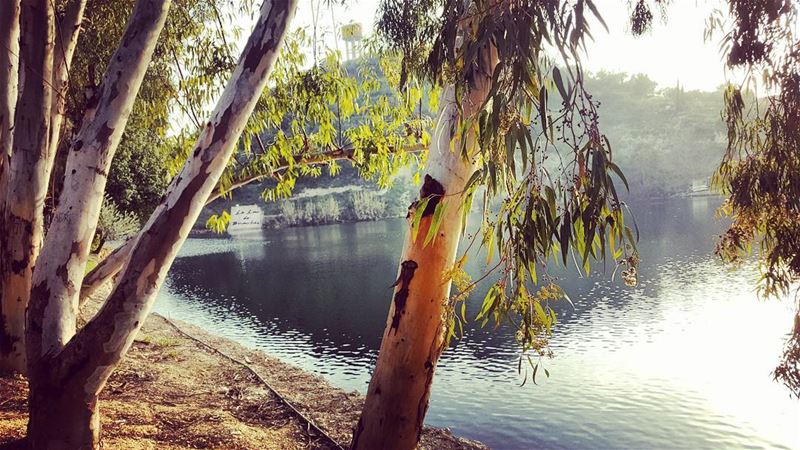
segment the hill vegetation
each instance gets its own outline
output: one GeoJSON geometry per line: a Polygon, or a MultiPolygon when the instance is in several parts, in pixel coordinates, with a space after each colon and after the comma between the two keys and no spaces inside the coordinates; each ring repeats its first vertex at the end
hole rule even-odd
{"type": "MultiPolygon", "coordinates": [[[[649,198],[671,196],[687,192],[692,182],[707,182],[717,167],[725,147],[724,125],[720,118],[722,92],[685,91],[680,85],[670,88],[660,88],[647,75],[601,72],[591,76],[587,83],[595,98],[600,101],[600,120],[612,143],[613,159],[623,170],[630,186],[630,192],[624,196],[649,198]]],[[[295,188],[298,198],[264,203],[261,193],[275,186],[275,180],[242,187],[233,192],[231,198],[219,200],[206,209],[196,226],[202,228],[207,218],[235,204],[261,204],[267,215],[281,216],[274,224],[291,226],[378,219],[405,216],[409,197],[418,189],[412,181],[413,167],[396,178],[391,189],[379,191],[374,183],[359,176],[358,171],[345,163],[340,173],[334,176],[323,170],[319,177],[300,177],[295,188]],[[374,192],[354,194],[362,190],[374,192]]],[[[422,115],[430,116],[429,100],[422,99],[422,115]]],[[[380,75],[382,84],[387,83],[376,61],[368,64],[380,75]]],[[[391,95],[389,88],[378,91],[373,95],[391,95]]],[[[349,63],[351,73],[355,74],[354,63],[349,63]]],[[[354,116],[350,121],[356,122],[360,119],[354,116]]],[[[351,128],[353,122],[342,125],[351,128]]]]}

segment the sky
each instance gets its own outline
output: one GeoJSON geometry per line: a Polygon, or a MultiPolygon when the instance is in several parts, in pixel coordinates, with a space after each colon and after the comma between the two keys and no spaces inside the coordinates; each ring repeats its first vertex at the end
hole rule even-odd
{"type": "MultiPolygon", "coordinates": [[[[719,36],[710,42],[704,42],[705,23],[712,10],[720,5],[720,0],[673,0],[668,8],[668,21],[663,24],[659,13],[655,14],[653,30],[643,36],[633,37],[629,31],[628,14],[628,0],[595,0],[609,28],[609,33],[596,21],[591,22],[594,42],[589,43],[585,66],[591,71],[607,70],[646,74],[662,87],[674,87],[678,82],[687,90],[713,90],[725,82],[726,74],[718,46],[719,36]]],[[[361,23],[365,33],[371,33],[379,0],[350,0],[345,7],[335,7],[332,15],[326,7],[320,14],[320,28],[328,45],[334,47],[335,43],[331,29],[353,22],[361,23]]],[[[312,18],[311,0],[301,0],[292,28],[305,27],[311,30],[312,18]]]]}

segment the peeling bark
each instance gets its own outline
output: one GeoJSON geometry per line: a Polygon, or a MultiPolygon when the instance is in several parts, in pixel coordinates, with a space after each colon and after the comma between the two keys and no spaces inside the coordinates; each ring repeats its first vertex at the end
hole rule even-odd
{"type": "Polygon", "coordinates": [[[405,306],[409,293],[409,285],[418,266],[416,262],[411,260],[401,262],[400,274],[397,280],[391,287],[398,287],[397,291],[394,296],[394,314],[392,318],[392,322],[390,328],[395,330],[395,334],[399,326],[401,317],[405,312],[405,306]]]}
{"type": "Polygon", "coordinates": [[[47,0],[22,0],[20,15],[21,30],[19,83],[21,88],[14,117],[13,145],[8,174],[3,223],[4,242],[0,252],[0,300],[5,331],[0,335],[2,339],[0,361],[4,369],[25,372],[24,328],[24,312],[28,303],[33,269],[41,243],[43,231],[43,206],[48,184],[50,168],[47,141],[49,130],[49,116],[52,91],[49,85],[52,72],[53,32],[53,15],[52,4],[47,0]]]}
{"type": "MultiPolygon", "coordinates": [[[[48,439],[40,445],[57,445],[75,435],[73,428],[54,435],[44,428],[48,417],[56,417],[73,412],[78,401],[86,410],[96,405],[97,397],[117,364],[128,349],[150,310],[170,266],[207,199],[216,185],[266,84],[296,4],[296,0],[266,0],[261,8],[260,17],[229,82],[211,118],[202,131],[194,149],[179,175],[172,182],[162,203],[158,206],[133,245],[130,257],[108,299],[96,316],[57,353],[48,353],[40,358],[42,389],[60,386],[69,391],[81,392],[81,396],[66,404],[56,404],[36,417],[31,413],[31,427],[40,427],[41,435],[48,439]]],[[[82,442],[79,446],[94,447],[98,445],[95,434],[83,432],[79,436],[90,436],[91,441],[82,442]]],[[[83,423],[83,430],[91,429],[91,424],[83,423]]]]}
{"type": "MultiPolygon", "coordinates": [[[[418,444],[428,404],[435,368],[444,346],[444,308],[450,293],[451,280],[443,280],[443,274],[454,266],[462,226],[461,196],[444,194],[462,192],[477,167],[474,156],[467,159],[450,148],[460,148],[460,143],[451,147],[451,140],[462,138],[456,135],[459,119],[459,111],[453,86],[448,86],[443,92],[437,125],[425,169],[426,174],[419,198],[430,198],[424,211],[413,211],[409,214],[407,235],[393,299],[391,303],[377,363],[370,383],[359,423],[355,430],[351,446],[355,449],[412,450],[418,444]],[[438,201],[446,203],[435,241],[424,244],[438,201]],[[417,240],[412,239],[411,222],[415,213],[422,214],[417,240]],[[408,262],[414,262],[414,271],[409,271],[408,262]]],[[[466,118],[478,112],[488,93],[496,58],[493,51],[487,51],[486,66],[477,69],[470,88],[462,100],[461,109],[466,118]]],[[[475,134],[467,134],[467,149],[473,149],[475,134]]]]}

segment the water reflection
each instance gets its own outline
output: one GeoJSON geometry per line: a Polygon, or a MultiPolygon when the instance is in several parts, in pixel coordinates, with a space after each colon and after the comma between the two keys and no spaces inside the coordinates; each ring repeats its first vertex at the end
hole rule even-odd
{"type": "MultiPolygon", "coordinates": [[[[545,363],[553,378],[538,377],[540,384],[521,387],[511,330],[468,329],[464,340],[444,354],[437,372],[428,424],[451,427],[457,433],[483,441],[495,448],[625,448],[800,447],[798,403],[769,378],[790,320],[788,303],[756,301],[752,289],[755,275],[753,269],[731,272],[709,256],[720,227],[712,218],[716,200],[696,199],[641,205],[635,210],[642,235],[641,285],[633,290],[608,281],[611,266],[603,273],[580,279],[572,270],[557,273],[576,306],[558,308],[559,324],[552,345],[558,357],[545,363]]],[[[388,221],[273,231],[249,240],[189,240],[175,263],[156,309],[166,315],[188,320],[326,376],[333,383],[346,389],[364,390],[379,347],[403,235],[402,221],[388,221]]],[[[480,274],[482,258],[472,258],[467,271],[480,274]]],[[[473,315],[482,295],[480,288],[468,306],[473,315]]]]}

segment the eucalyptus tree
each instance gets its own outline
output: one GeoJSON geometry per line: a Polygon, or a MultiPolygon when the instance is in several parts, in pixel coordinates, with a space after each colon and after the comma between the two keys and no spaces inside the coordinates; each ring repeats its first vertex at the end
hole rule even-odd
{"type": "MultiPolygon", "coordinates": [[[[357,77],[348,76],[334,57],[305,71],[298,41],[292,40],[268,92],[264,91],[296,3],[265,1],[241,57],[234,64],[224,50],[207,66],[193,66],[192,73],[220,62],[233,70],[216,108],[198,132],[180,133],[170,140],[176,177],[142,231],[115,255],[122,255],[119,274],[99,313],[78,331],[76,319],[86,263],[96,229],[109,170],[148,67],[155,68],[166,90],[173,75],[181,80],[172,97],[188,118],[202,114],[203,97],[194,94],[212,95],[216,84],[201,74],[193,81],[181,71],[182,60],[176,57],[174,72],[162,65],[165,46],[179,45],[187,37],[169,37],[170,0],[138,0],[101,79],[96,74],[97,66],[91,63],[96,46],[77,52],[76,79],[83,79],[90,97],[81,101],[79,86],[69,85],[65,140],[50,138],[50,84],[43,76],[23,85],[34,93],[18,97],[17,114],[41,131],[14,141],[9,167],[40,171],[34,185],[43,195],[19,195],[28,186],[13,169],[6,185],[38,220],[40,230],[54,150],[48,143],[57,141],[67,148],[63,173],[51,177],[60,188],[50,226],[39,257],[37,241],[19,252],[28,264],[29,284],[16,286],[28,307],[25,336],[30,395],[29,439],[34,447],[92,447],[98,444],[99,424],[96,398],[142,324],[170,265],[204,204],[238,186],[272,176],[278,183],[264,193],[265,199],[289,196],[298,176],[320,174],[320,164],[327,164],[329,172],[337,172],[337,160],[349,159],[367,176],[388,184],[390,174],[417,156],[405,151],[418,149],[427,139],[426,118],[412,111],[423,95],[417,88],[396,99],[362,94],[382,90],[378,79],[367,68],[357,77]],[[277,130],[265,144],[260,133],[269,125],[277,130]],[[164,27],[168,33],[166,44],[158,38],[164,27]],[[358,118],[347,130],[340,124],[358,118]]],[[[55,29],[53,3],[24,3],[21,16],[22,66],[28,68],[37,63],[46,68],[55,58],[45,37],[55,29]]],[[[153,124],[164,128],[163,113],[170,106],[146,95],[144,110],[155,117],[153,124]]],[[[121,13],[112,3],[92,2],[86,13],[117,16],[121,13]]],[[[4,268],[19,271],[10,251],[1,259],[4,268]]],[[[16,213],[4,202],[5,219],[16,213]]],[[[223,214],[214,220],[225,222],[223,214]]],[[[177,1],[172,10],[182,7],[177,1]]]]}
{"type": "MultiPolygon", "coordinates": [[[[2,12],[3,68],[1,72],[3,108],[0,138],[4,153],[0,168],[0,220],[4,221],[0,247],[0,286],[2,309],[0,324],[0,370],[25,371],[24,350],[24,314],[28,301],[32,271],[42,238],[42,229],[52,209],[53,201],[47,202],[43,214],[41,204],[59,194],[64,164],[53,164],[59,154],[64,155],[75,140],[75,134],[97,98],[95,93],[103,71],[124,31],[126,13],[130,13],[133,2],[92,1],[87,7],[85,0],[62,0],[51,3],[47,12],[54,17],[46,23],[43,16],[35,18],[40,22],[29,25],[28,31],[47,34],[33,37],[31,33],[22,36],[22,53],[19,47],[20,1],[2,2],[2,12]],[[26,59],[26,39],[42,43],[51,56],[40,60],[52,69],[36,68],[32,54],[28,56],[29,66],[21,65],[23,79],[27,72],[31,90],[37,82],[43,83],[43,95],[50,95],[50,104],[35,102],[48,111],[47,143],[26,149],[24,132],[15,133],[22,139],[14,140],[14,109],[19,105],[34,101],[34,97],[21,92],[17,103],[17,69],[19,58],[26,59]],[[19,155],[28,155],[28,161],[21,156],[12,160],[12,144],[22,148],[19,155]],[[16,161],[18,169],[12,174],[12,167],[16,161]],[[82,20],[88,12],[91,20],[82,20]]],[[[145,85],[145,100],[139,103],[139,117],[151,117],[141,128],[162,130],[166,122],[164,100],[172,90],[181,98],[187,97],[182,89],[155,82],[171,77],[163,68],[164,51],[157,51],[156,62],[163,62],[153,71],[145,85]]],[[[166,32],[167,44],[178,46],[201,32],[201,26],[190,27],[173,19],[167,30],[179,29],[182,34],[166,32]]],[[[192,3],[182,0],[177,3],[187,7],[192,3]]],[[[205,20],[203,16],[191,11],[198,20],[205,20]]],[[[153,141],[158,142],[158,134],[152,133],[153,141]]],[[[38,11],[42,6],[29,5],[38,11]]],[[[27,120],[22,112],[19,121],[27,120]]]]}
{"type": "MultiPolygon", "coordinates": [[[[610,174],[615,173],[627,185],[618,167],[611,160],[611,145],[598,128],[596,106],[584,88],[578,51],[589,31],[584,13],[588,10],[603,24],[596,6],[591,0],[568,2],[480,2],[472,3],[422,1],[422,11],[440,6],[444,17],[436,22],[417,15],[413,5],[397,13],[398,3],[386,0],[381,28],[390,49],[402,52],[408,68],[418,68],[435,81],[455,87],[456,95],[446,94],[436,130],[451,130],[451,138],[435,136],[426,169],[426,182],[409,216],[409,231],[379,357],[353,443],[353,448],[412,448],[418,440],[436,361],[444,345],[465,318],[456,308],[474,286],[461,272],[464,257],[456,261],[453,241],[464,221],[452,219],[452,196],[461,197],[468,206],[478,182],[489,185],[485,195],[507,194],[494,222],[484,208],[481,236],[489,252],[496,245],[502,276],[488,291],[477,318],[483,323],[507,319],[518,328],[517,337],[524,351],[547,356],[547,338],[556,319],[547,302],[566,297],[563,291],[549,281],[546,273],[548,257],[567,265],[570,251],[587,271],[590,257],[612,254],[627,284],[635,284],[638,259],[610,174]],[[440,165],[452,160],[454,153],[462,157],[460,164],[477,166],[469,180],[454,192],[450,182],[436,183],[440,165]],[[492,74],[488,97],[477,111],[472,108],[475,96],[480,97],[488,73],[492,74]],[[557,91],[562,99],[560,111],[550,112],[546,96],[557,91]],[[563,58],[561,69],[550,67],[544,46],[563,58]],[[522,161],[522,176],[516,175],[517,153],[522,161]],[[457,283],[458,292],[449,298],[450,281],[457,283]],[[494,50],[499,55],[496,67],[488,57],[494,50]],[[446,268],[439,280],[424,271],[438,272],[446,268]],[[529,284],[545,284],[531,295],[529,284]],[[565,162],[558,149],[572,150],[565,162]],[[555,153],[557,162],[546,160],[555,153]]],[[[719,31],[729,67],[746,69],[745,83],[727,88],[723,117],[728,128],[728,149],[714,181],[728,197],[720,212],[733,218],[732,226],[721,238],[716,252],[727,260],[739,261],[755,241],[760,245],[763,294],[786,293],[799,278],[798,216],[800,76],[797,4],[789,0],[728,0],[727,11],[718,11],[708,20],[707,40],[719,31]],[[752,94],[760,84],[768,94],[763,99],[752,94]]],[[[775,375],[800,397],[800,308],[798,304],[794,327],[775,375]]],[[[654,6],[667,18],[669,0],[639,0],[631,4],[631,31],[638,36],[651,28],[654,6]]],[[[534,378],[539,364],[532,362],[534,378]]]]}
{"type": "Polygon", "coordinates": [[[428,404],[433,375],[440,354],[465,317],[464,299],[474,285],[462,273],[466,255],[457,260],[457,248],[477,186],[486,185],[480,237],[491,258],[496,248],[498,261],[492,272],[496,278],[477,317],[482,323],[508,321],[518,328],[516,336],[535,376],[539,358],[549,354],[548,339],[556,317],[549,304],[567,297],[547,273],[548,264],[575,262],[587,270],[592,258],[605,258],[608,251],[623,269],[626,282],[635,283],[637,259],[632,231],[626,226],[622,202],[618,199],[613,175],[626,182],[619,168],[612,161],[611,145],[599,128],[597,105],[586,90],[580,63],[591,17],[604,24],[592,0],[506,2],[497,0],[466,2],[459,0],[405,2],[385,1],[378,25],[388,51],[401,52],[407,72],[443,87],[439,114],[425,167],[419,199],[409,208],[408,230],[379,355],[359,423],[354,431],[352,447],[359,449],[385,448],[408,449],[417,446],[428,404]],[[501,208],[494,216],[486,207],[489,197],[502,196],[501,208]],[[439,20],[426,15],[429,10],[443,11],[439,20]],[[561,97],[555,108],[547,100],[552,95],[561,97]],[[452,281],[456,281],[460,291],[450,297],[452,281]],[[562,65],[556,67],[554,54],[562,65]]]}
{"type": "MultiPolygon", "coordinates": [[[[39,257],[37,257],[43,213],[43,188],[47,188],[51,112],[54,18],[52,2],[28,0],[21,3],[20,61],[23,88],[16,106],[7,198],[4,207],[5,232],[21,229],[25,237],[10,250],[4,241],[3,272],[33,280],[26,290],[24,283],[3,279],[4,303],[9,286],[30,299],[25,332],[28,375],[30,387],[28,439],[34,448],[93,448],[99,446],[98,394],[141,326],[170,265],[204,203],[216,185],[265,86],[296,3],[264,1],[257,22],[214,112],[206,122],[188,159],[134,245],[128,265],[99,313],[80,330],[76,330],[78,292],[103,196],[108,169],[169,10],[170,0],[139,0],[127,24],[126,30],[88,107],[67,157],[63,189],[39,257]]],[[[4,233],[4,237],[18,237],[12,233],[4,233]]]]}
{"type": "MultiPolygon", "coordinates": [[[[35,261],[43,236],[43,200],[46,194],[53,153],[48,151],[49,116],[53,91],[50,86],[53,73],[54,48],[53,9],[45,2],[20,2],[19,27],[20,31],[18,56],[22,63],[10,64],[8,70],[14,70],[19,64],[20,92],[11,92],[12,85],[8,86],[7,98],[15,102],[12,131],[4,134],[2,148],[11,148],[6,155],[3,200],[3,232],[0,238],[0,298],[2,305],[2,331],[0,335],[3,369],[25,370],[24,319],[35,261]]],[[[3,49],[11,59],[15,57],[10,49],[3,49]]],[[[9,81],[13,76],[7,74],[3,77],[9,81]]]]}

